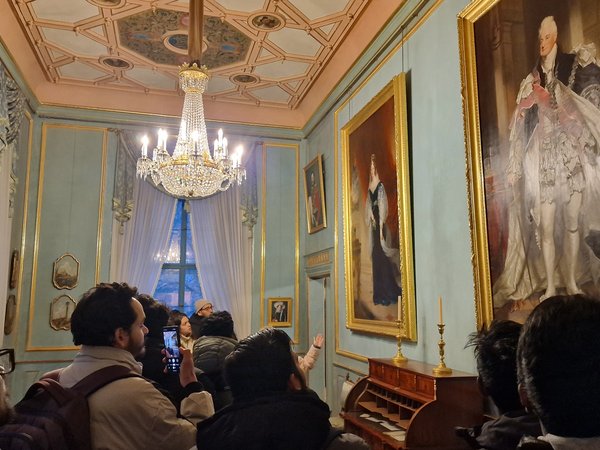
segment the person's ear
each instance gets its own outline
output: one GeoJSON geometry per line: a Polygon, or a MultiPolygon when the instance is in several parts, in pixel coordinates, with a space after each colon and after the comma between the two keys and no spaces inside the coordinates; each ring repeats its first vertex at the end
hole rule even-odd
{"type": "Polygon", "coordinates": [[[118,348],[122,348],[123,349],[127,347],[129,340],[129,332],[120,326],[119,328],[115,330],[114,335],[114,341],[113,346],[118,348]]]}
{"type": "Polygon", "coordinates": [[[527,412],[531,412],[531,405],[525,388],[520,382],[518,385],[518,389],[520,401],[522,405],[525,409],[527,412]]]}
{"type": "Polygon", "coordinates": [[[288,390],[291,391],[298,391],[302,390],[302,383],[301,381],[296,374],[292,373],[289,378],[288,381],[288,390]]]}

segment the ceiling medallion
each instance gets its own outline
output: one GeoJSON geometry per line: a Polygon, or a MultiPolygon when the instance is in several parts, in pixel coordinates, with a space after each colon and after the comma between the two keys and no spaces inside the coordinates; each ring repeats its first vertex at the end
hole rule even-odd
{"type": "Polygon", "coordinates": [[[229,80],[235,84],[242,85],[249,85],[258,83],[260,81],[259,77],[253,74],[243,73],[239,73],[241,74],[236,74],[231,76],[229,80]]]}
{"type": "Polygon", "coordinates": [[[127,0],[86,0],[90,3],[96,6],[103,8],[116,8],[122,6],[125,2],[127,0]]]}
{"type": "MultiPolygon", "coordinates": [[[[162,38],[163,45],[169,50],[175,53],[183,55],[188,55],[188,40],[189,38],[187,30],[173,30],[175,31],[170,31],[164,34],[162,38]]],[[[202,52],[205,52],[208,48],[206,43],[203,39],[202,44],[202,52]]]]}
{"type": "Polygon", "coordinates": [[[130,62],[120,57],[109,56],[99,58],[99,62],[104,65],[109,67],[124,70],[128,70],[133,68],[133,64],[130,62]]]}
{"type": "Polygon", "coordinates": [[[277,14],[269,12],[260,12],[249,16],[248,20],[248,24],[254,29],[258,31],[277,31],[285,26],[285,19],[281,16],[277,14]]]}

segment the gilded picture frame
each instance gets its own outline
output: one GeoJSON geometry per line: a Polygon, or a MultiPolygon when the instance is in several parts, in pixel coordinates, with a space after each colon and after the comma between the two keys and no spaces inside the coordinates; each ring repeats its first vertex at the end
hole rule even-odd
{"type": "Polygon", "coordinates": [[[14,250],[11,254],[10,268],[9,277],[9,289],[15,289],[19,281],[18,276],[19,272],[19,268],[20,256],[19,250],[14,250]]]}
{"type": "Polygon", "coordinates": [[[292,323],[292,298],[286,297],[270,297],[268,300],[268,307],[269,315],[268,326],[275,327],[291,327],[292,323]]]}
{"type": "Polygon", "coordinates": [[[51,300],[50,307],[50,314],[49,323],[52,329],[57,331],[62,330],[70,330],[71,326],[71,317],[76,305],[75,301],[70,295],[63,294],[51,300]]]}
{"type": "Polygon", "coordinates": [[[326,228],[327,224],[326,217],[326,212],[323,169],[322,156],[320,153],[304,167],[304,176],[305,198],[308,233],[311,234],[326,228]]]}
{"type": "Polygon", "coordinates": [[[58,289],[66,289],[70,290],[75,288],[78,284],[80,264],[76,257],[69,253],[65,253],[55,260],[53,267],[52,283],[58,289]]]}
{"type": "Polygon", "coordinates": [[[352,330],[394,336],[398,331],[397,321],[401,318],[404,330],[403,337],[414,342],[417,338],[414,278],[408,136],[407,120],[406,81],[405,73],[401,73],[395,77],[341,129],[343,177],[344,251],[346,299],[346,326],[352,330]]]}
{"type": "Polygon", "coordinates": [[[495,319],[507,319],[523,322],[535,306],[551,295],[579,293],[598,295],[600,290],[594,281],[600,273],[600,231],[589,225],[597,219],[592,199],[596,189],[593,184],[598,172],[600,135],[595,126],[600,120],[600,68],[592,56],[592,44],[600,45],[600,5],[595,2],[566,2],[559,0],[474,0],[458,16],[461,62],[470,220],[477,324],[480,328],[495,319]]]}

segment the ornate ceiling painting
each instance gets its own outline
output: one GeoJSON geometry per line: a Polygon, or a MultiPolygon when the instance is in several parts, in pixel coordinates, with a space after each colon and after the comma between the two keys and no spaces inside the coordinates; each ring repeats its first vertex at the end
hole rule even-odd
{"type": "MultiPolygon", "coordinates": [[[[47,81],[57,86],[101,87],[130,93],[180,95],[177,84],[178,66],[187,60],[188,15],[189,1],[177,0],[4,0],[9,2],[47,81]]],[[[204,101],[234,105],[248,105],[290,110],[298,108],[335,54],[345,52],[345,41],[362,14],[382,1],[360,0],[205,0],[203,62],[209,69],[211,77],[204,101]]],[[[375,34],[402,2],[388,2],[398,4],[378,15],[371,12],[370,17],[377,17],[375,34]]],[[[367,36],[359,52],[367,46],[371,38],[367,36]]],[[[323,92],[316,104],[323,101],[329,92],[323,92]]],[[[344,73],[337,73],[336,83],[344,73]]],[[[349,45],[356,47],[356,38],[349,45]]]]}

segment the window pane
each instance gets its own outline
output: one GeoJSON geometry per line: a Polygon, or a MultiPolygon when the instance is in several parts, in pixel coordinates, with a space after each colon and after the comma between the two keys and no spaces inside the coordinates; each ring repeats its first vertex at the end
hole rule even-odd
{"type": "Polygon", "coordinates": [[[185,285],[184,312],[189,316],[194,313],[194,304],[196,300],[202,298],[202,294],[200,286],[199,279],[196,269],[187,269],[185,275],[185,285]]]}
{"type": "Polygon", "coordinates": [[[178,201],[177,206],[169,247],[165,262],[168,263],[180,263],[181,230],[182,220],[183,205],[183,201],[178,201]]]}
{"type": "Polygon", "coordinates": [[[172,309],[178,309],[179,305],[179,269],[162,269],[158,284],[154,294],[154,298],[160,301],[172,309]]]}
{"type": "Polygon", "coordinates": [[[185,262],[189,264],[190,263],[195,263],[195,257],[193,249],[192,236],[191,231],[191,227],[189,223],[189,216],[187,216],[188,220],[188,228],[186,234],[187,238],[186,239],[186,258],[185,262]]]}

